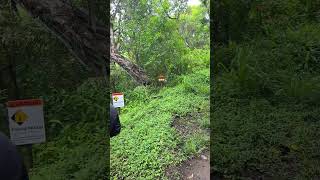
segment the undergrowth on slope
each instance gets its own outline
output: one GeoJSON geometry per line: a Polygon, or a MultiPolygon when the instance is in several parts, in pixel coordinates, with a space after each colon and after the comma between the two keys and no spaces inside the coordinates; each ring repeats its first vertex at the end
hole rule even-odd
{"type": "Polygon", "coordinates": [[[108,149],[107,126],[108,114],[106,105],[108,105],[108,94],[104,85],[96,81],[89,80],[73,92],[58,91],[52,96],[43,97],[45,101],[44,110],[45,108],[45,116],[47,120],[46,125],[47,134],[50,134],[46,143],[33,146],[34,166],[31,173],[31,179],[37,180],[56,179],[75,179],[79,180],[96,179],[107,179],[108,174],[107,170],[109,162],[108,149]]]}
{"type": "MultiPolygon", "coordinates": [[[[111,140],[111,175],[112,179],[121,179],[125,178],[136,179],[165,179],[164,174],[165,168],[171,165],[177,164],[186,158],[189,153],[195,153],[195,148],[185,143],[185,148],[181,147],[182,140],[179,137],[176,131],[172,126],[173,115],[185,116],[191,112],[203,111],[209,107],[209,93],[208,89],[209,75],[209,70],[205,69],[197,73],[181,77],[181,83],[174,87],[165,87],[159,92],[152,91],[147,88],[138,87],[131,93],[138,94],[140,99],[130,100],[131,95],[128,95],[130,103],[121,112],[121,120],[123,127],[121,134],[111,140]],[[193,87],[189,82],[194,82],[193,87]],[[198,79],[203,81],[196,81],[198,79]]],[[[200,145],[207,145],[206,143],[200,142],[200,145]]]]}
{"type": "Polygon", "coordinates": [[[320,177],[319,160],[319,149],[320,145],[318,139],[320,135],[319,117],[320,110],[319,106],[320,90],[320,52],[320,33],[318,24],[307,24],[281,31],[275,29],[266,36],[262,37],[255,37],[254,39],[239,43],[232,43],[216,49],[215,56],[216,63],[211,106],[212,106],[211,137],[211,148],[213,171],[225,178],[243,179],[261,177],[277,179],[311,179],[320,177]]]}
{"type": "Polygon", "coordinates": [[[211,152],[216,157],[212,159],[213,170],[224,174],[224,176],[236,178],[249,176],[254,177],[261,175],[265,177],[280,178],[288,177],[301,179],[308,179],[318,177],[320,172],[319,163],[319,151],[320,144],[317,137],[320,137],[320,126],[318,122],[320,118],[320,109],[316,107],[307,107],[309,105],[292,103],[291,104],[283,103],[275,106],[267,100],[263,98],[255,99],[237,99],[225,97],[218,95],[214,97],[214,103],[215,107],[212,116],[217,120],[211,122],[212,133],[211,136],[212,141],[211,152]]]}

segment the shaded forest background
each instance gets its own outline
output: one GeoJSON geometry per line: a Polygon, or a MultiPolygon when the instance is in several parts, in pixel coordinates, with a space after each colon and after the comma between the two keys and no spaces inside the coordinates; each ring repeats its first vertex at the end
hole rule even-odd
{"type": "MultiPolygon", "coordinates": [[[[1,117],[0,130],[8,133],[5,101],[10,100],[36,98],[42,98],[44,102],[44,111],[47,141],[38,145],[33,145],[33,166],[29,173],[31,179],[107,179],[109,159],[108,147],[109,143],[107,125],[109,96],[107,83],[104,77],[97,77],[96,72],[79,62],[68,50],[65,45],[42,24],[39,19],[31,17],[25,9],[18,6],[17,12],[11,1],[0,1],[0,38],[1,42],[0,51],[0,89],[1,117]]],[[[95,1],[98,5],[95,14],[103,23],[107,23],[109,14],[106,10],[108,6],[107,1],[95,1]]],[[[76,1],[68,1],[76,8],[88,10],[88,1],[76,1]]]]}
{"type": "Polygon", "coordinates": [[[211,138],[211,164],[213,177],[244,179],[268,178],[279,179],[318,179],[320,175],[319,162],[320,164],[320,144],[318,140],[320,136],[319,116],[320,112],[320,13],[319,9],[320,1],[300,0],[244,1],[224,0],[215,2],[211,8],[213,25],[212,33],[213,59],[211,69],[211,81],[212,85],[211,94],[211,127],[212,131],[211,138]]]}

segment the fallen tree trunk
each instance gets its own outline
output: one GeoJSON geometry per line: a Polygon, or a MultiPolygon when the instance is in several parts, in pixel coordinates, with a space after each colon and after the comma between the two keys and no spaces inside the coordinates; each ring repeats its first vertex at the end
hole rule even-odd
{"type": "Polygon", "coordinates": [[[146,85],[150,82],[149,81],[148,77],[140,67],[132,63],[124,57],[120,55],[115,53],[111,53],[111,59],[123,68],[125,71],[130,72],[129,75],[139,83],[145,85],[146,85]]]}
{"type": "Polygon", "coordinates": [[[111,60],[121,66],[125,71],[130,72],[132,72],[128,74],[139,83],[145,85],[149,83],[149,79],[147,75],[145,73],[140,67],[133,63],[131,63],[131,61],[126,58],[118,53],[119,44],[116,43],[114,34],[113,25],[114,24],[110,23],[110,29],[111,47],[111,60]]]}
{"type": "MultiPolygon", "coordinates": [[[[110,62],[110,35],[109,28],[99,22],[95,22],[94,28],[90,25],[91,19],[86,11],[74,7],[64,0],[14,0],[15,3],[26,9],[33,18],[37,19],[62,41],[73,55],[83,64],[95,71],[97,76],[103,76],[105,70],[109,71],[108,66],[110,62]]],[[[136,65],[125,59],[120,60],[121,55],[112,55],[115,59],[114,61],[120,65],[129,74],[138,82],[144,84],[148,83],[146,74],[136,65]]],[[[107,72],[108,75],[111,72],[107,72]]]]}

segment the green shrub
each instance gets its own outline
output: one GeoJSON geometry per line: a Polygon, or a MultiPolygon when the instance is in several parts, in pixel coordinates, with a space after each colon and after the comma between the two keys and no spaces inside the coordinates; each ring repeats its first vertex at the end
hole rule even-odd
{"type": "Polygon", "coordinates": [[[288,98],[296,98],[301,101],[313,99],[316,103],[319,96],[319,80],[320,58],[319,50],[320,48],[320,36],[319,25],[310,24],[297,27],[296,29],[289,28],[285,31],[280,32],[276,31],[265,37],[257,37],[256,39],[240,44],[231,43],[225,47],[221,47],[216,50],[214,55],[215,59],[215,73],[218,77],[215,78],[215,82],[221,82],[216,93],[228,94],[232,96],[252,96],[275,97],[281,96],[283,99],[288,98]]]}
{"type": "Polygon", "coordinates": [[[204,147],[208,147],[209,145],[209,136],[206,136],[202,134],[195,134],[193,135],[187,139],[184,145],[183,150],[187,155],[190,155],[201,152],[202,151],[204,147]]]}
{"type": "Polygon", "coordinates": [[[214,108],[212,114],[216,121],[211,121],[211,138],[212,142],[211,149],[211,153],[215,158],[212,159],[212,170],[222,173],[226,176],[241,177],[245,177],[246,171],[250,174],[262,174],[268,177],[273,177],[292,178],[300,176],[306,177],[315,177],[320,168],[312,168],[311,174],[308,175],[309,168],[304,169],[300,167],[315,167],[319,160],[310,161],[319,155],[318,150],[319,144],[316,139],[320,136],[319,131],[318,118],[319,109],[315,107],[310,107],[300,104],[293,104],[282,103],[276,106],[272,105],[268,100],[262,99],[251,99],[253,100],[229,98],[217,95],[213,104],[214,108]]]}
{"type": "MultiPolygon", "coordinates": [[[[319,164],[319,144],[318,139],[319,135],[319,127],[320,67],[320,37],[319,24],[312,23],[308,20],[304,20],[299,23],[288,20],[288,16],[283,16],[283,13],[301,13],[301,2],[295,1],[290,5],[285,1],[264,2],[268,11],[273,11],[271,7],[275,7],[274,12],[283,8],[284,12],[277,12],[273,15],[282,19],[276,22],[270,22],[262,27],[265,31],[263,36],[258,35],[239,42],[217,47],[214,53],[215,61],[211,106],[211,132],[211,147],[212,165],[212,170],[228,179],[245,179],[261,177],[269,179],[318,179],[320,170],[316,164],[319,164]]],[[[304,19],[302,15],[293,19],[304,19]]]]}
{"type": "Polygon", "coordinates": [[[208,97],[210,92],[209,93],[210,89],[209,82],[210,84],[210,78],[209,76],[210,72],[208,69],[204,69],[202,70],[196,71],[196,72],[182,77],[182,86],[189,92],[191,92],[195,94],[208,97]]]}
{"type": "Polygon", "coordinates": [[[192,49],[194,50],[189,50],[189,52],[181,59],[184,59],[188,65],[188,69],[192,72],[200,70],[206,68],[208,68],[210,63],[210,50],[206,49],[192,49]]]}
{"type": "Polygon", "coordinates": [[[108,114],[107,110],[109,105],[108,103],[109,94],[103,82],[99,81],[89,80],[83,84],[76,90],[71,92],[61,91],[57,91],[53,95],[44,97],[45,101],[44,105],[47,130],[47,142],[39,145],[34,145],[34,167],[31,173],[31,179],[93,179],[107,179],[108,172],[107,171],[109,159],[108,153],[108,140],[107,131],[108,114]]]}

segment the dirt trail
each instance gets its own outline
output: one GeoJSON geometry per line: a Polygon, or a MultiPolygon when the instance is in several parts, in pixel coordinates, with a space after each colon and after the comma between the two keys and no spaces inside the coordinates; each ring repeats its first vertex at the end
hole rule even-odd
{"type": "Polygon", "coordinates": [[[171,180],[210,180],[210,155],[209,151],[204,151],[198,155],[188,160],[187,160],[178,166],[168,168],[167,173],[167,177],[171,180]]]}
{"type": "MultiPolygon", "coordinates": [[[[169,167],[166,171],[166,173],[167,177],[171,180],[210,180],[210,151],[206,150],[200,153],[176,166],[169,167]]],[[[196,117],[189,116],[184,118],[178,117],[175,118],[172,125],[178,132],[183,139],[187,137],[188,135],[196,133],[200,133],[203,129],[200,128],[195,121],[196,117]]]]}
{"type": "Polygon", "coordinates": [[[186,162],[182,165],[182,170],[181,168],[183,179],[187,179],[204,180],[210,180],[210,160],[209,153],[207,152],[205,153],[200,155],[200,156],[190,160],[186,162]]]}
{"type": "Polygon", "coordinates": [[[209,152],[204,152],[206,153],[201,153],[199,156],[185,162],[181,165],[181,170],[180,168],[182,175],[182,179],[188,180],[210,180],[210,163],[209,158],[210,160],[209,152]]]}

